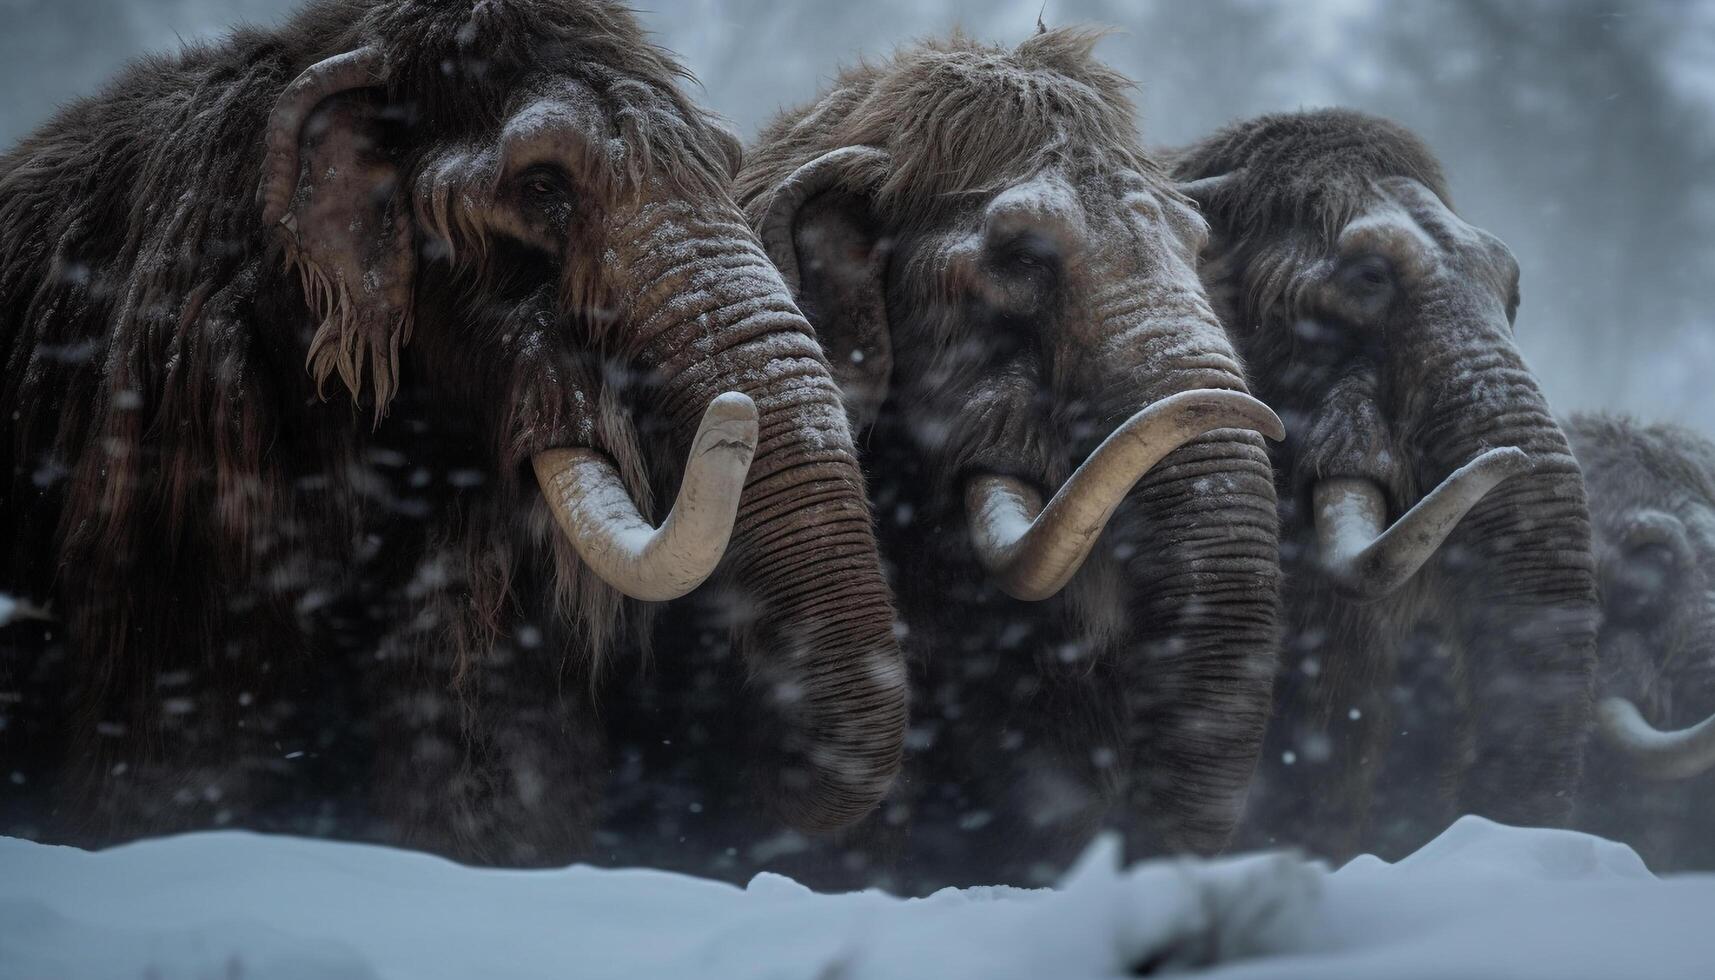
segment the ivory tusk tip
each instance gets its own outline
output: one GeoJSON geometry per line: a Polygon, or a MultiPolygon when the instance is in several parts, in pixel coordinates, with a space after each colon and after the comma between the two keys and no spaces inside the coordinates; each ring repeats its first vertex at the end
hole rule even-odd
{"type": "Polygon", "coordinates": [[[1534,471],[1535,464],[1531,457],[1521,449],[1509,446],[1487,450],[1461,468],[1459,472],[1474,474],[1482,473],[1496,484],[1518,476],[1534,471]]]}
{"type": "Polygon", "coordinates": [[[1234,391],[1227,396],[1233,403],[1242,421],[1271,441],[1279,442],[1285,439],[1285,426],[1281,419],[1269,406],[1245,392],[1234,391]]]}
{"type": "Polygon", "coordinates": [[[714,398],[709,404],[704,414],[704,424],[709,425],[730,422],[747,421],[755,425],[759,419],[758,411],[754,402],[750,397],[740,392],[728,391],[714,398]]]}
{"type": "Polygon", "coordinates": [[[1620,723],[1635,717],[1641,719],[1641,714],[1629,700],[1611,696],[1602,698],[1597,702],[1596,711],[1599,719],[1611,723],[1620,723]]]}
{"type": "Polygon", "coordinates": [[[757,408],[749,396],[736,392],[727,392],[712,400],[703,417],[693,447],[693,458],[715,451],[734,451],[748,462],[755,451],[759,438],[759,420],[757,408]]]}
{"type": "Polygon", "coordinates": [[[727,452],[741,458],[741,462],[747,465],[755,453],[758,435],[755,423],[731,422],[712,426],[704,430],[692,451],[691,458],[698,458],[710,453],[727,452]]]}
{"type": "Polygon", "coordinates": [[[1259,402],[1261,418],[1257,429],[1267,440],[1274,442],[1282,442],[1286,436],[1286,432],[1284,424],[1277,414],[1266,406],[1259,402]]]}
{"type": "Polygon", "coordinates": [[[1486,452],[1480,459],[1491,462],[1498,467],[1515,474],[1525,472],[1532,468],[1532,464],[1529,455],[1517,447],[1501,447],[1486,452]]]}
{"type": "Polygon", "coordinates": [[[1264,403],[1246,392],[1232,389],[1196,389],[1178,393],[1162,400],[1161,404],[1176,404],[1210,422],[1210,428],[1244,428],[1258,432],[1271,441],[1279,442],[1285,438],[1285,427],[1278,415],[1264,403]]]}

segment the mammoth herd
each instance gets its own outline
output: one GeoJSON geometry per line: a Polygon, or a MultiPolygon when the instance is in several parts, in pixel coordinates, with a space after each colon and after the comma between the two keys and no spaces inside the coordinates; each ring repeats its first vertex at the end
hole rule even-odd
{"type": "Polygon", "coordinates": [[[1558,421],[1512,340],[1519,267],[1503,243],[1455,214],[1441,166],[1418,138],[1391,122],[1339,109],[1261,116],[1174,151],[1145,150],[1124,78],[1092,57],[1097,32],[1045,30],[1009,49],[952,36],[848,69],[745,146],[684,94],[685,71],[608,0],[314,0],[287,22],[137,64],[0,155],[0,594],[0,832],[91,846],[157,833],[227,825],[396,843],[492,864],[643,863],[740,878],[768,866],[826,886],[1048,882],[1102,829],[1118,831],[1133,856],[1293,844],[1329,857],[1407,853],[1467,811],[1517,823],[1583,826],[1635,844],[1658,866],[1715,866],[1706,820],[1715,712],[1715,447],[1683,431],[1597,416],[1558,421]]]}

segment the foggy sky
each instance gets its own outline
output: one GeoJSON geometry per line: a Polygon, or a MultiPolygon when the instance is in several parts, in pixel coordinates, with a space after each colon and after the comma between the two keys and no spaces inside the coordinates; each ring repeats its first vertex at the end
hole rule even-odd
{"type": "MultiPolygon", "coordinates": [[[[1715,154],[1715,1],[1619,4],[1600,0],[1450,1],[1377,5],[1368,0],[1163,2],[1053,0],[1045,10],[1049,24],[1097,23],[1119,28],[1097,51],[1138,82],[1144,136],[1153,144],[1179,144],[1254,112],[1344,104],[1388,115],[1419,131],[1442,157],[1462,216],[1506,239],[1524,267],[1518,340],[1558,410],[1609,407],[1715,430],[1715,154]]],[[[1032,31],[1042,0],[838,0],[656,0],[640,13],[660,41],[680,54],[702,81],[698,97],[750,135],[778,108],[813,98],[842,62],[885,55],[896,43],[959,26],[983,40],[1014,43],[1032,31]]],[[[217,36],[238,21],[277,22],[296,4],[287,0],[0,0],[0,145],[9,146],[68,99],[92,92],[126,60],[147,51],[170,51],[184,39],[217,36]]]]}

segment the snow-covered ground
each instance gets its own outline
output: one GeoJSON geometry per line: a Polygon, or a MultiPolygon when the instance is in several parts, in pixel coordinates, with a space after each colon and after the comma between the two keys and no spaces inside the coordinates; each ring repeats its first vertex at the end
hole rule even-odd
{"type": "Polygon", "coordinates": [[[1516,829],[1466,817],[1415,855],[1394,865],[1363,857],[1335,872],[1281,853],[1203,862],[1149,862],[1121,870],[1113,842],[1098,841],[1058,890],[965,889],[907,901],[876,892],[821,896],[779,876],[761,875],[744,889],[662,872],[572,869],[528,872],[471,869],[423,855],[368,846],[227,832],[146,841],[97,854],[0,838],[0,979],[155,978],[162,980],[325,978],[791,978],[1083,978],[1167,973],[1203,967],[1222,978],[1715,978],[1715,874],[1658,879],[1623,845],[1572,832],[1516,829]]]}

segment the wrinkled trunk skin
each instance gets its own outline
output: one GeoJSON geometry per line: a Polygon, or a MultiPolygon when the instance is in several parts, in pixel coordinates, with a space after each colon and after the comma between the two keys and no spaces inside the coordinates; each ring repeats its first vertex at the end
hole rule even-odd
{"type": "Polygon", "coordinates": [[[1276,712],[1240,844],[1251,847],[1294,845],[1336,861],[1364,851],[1392,858],[1412,852],[1465,812],[1517,824],[1560,825],[1568,819],[1591,711],[1596,611],[1588,508],[1580,471],[1534,380],[1491,317],[1465,307],[1449,288],[1424,314],[1436,324],[1434,348],[1398,355],[1412,381],[1395,417],[1427,420],[1394,433],[1409,454],[1405,507],[1481,451],[1515,445],[1531,456],[1535,470],[1504,483],[1472,510],[1422,571],[1396,593],[1367,605],[1337,594],[1317,565],[1307,487],[1281,487],[1287,533],[1282,553],[1287,619],[1276,712]]]}
{"type": "Polygon", "coordinates": [[[1589,512],[1579,467],[1532,379],[1514,357],[1499,354],[1454,365],[1431,365],[1431,376],[1449,379],[1436,387],[1450,398],[1437,417],[1461,419],[1456,431],[1426,433],[1431,445],[1445,446],[1434,462],[1449,468],[1493,445],[1515,445],[1527,451],[1536,469],[1504,485],[1466,518],[1443,565],[1460,587],[1454,594],[1457,630],[1466,638],[1465,661],[1459,676],[1466,710],[1453,771],[1465,773],[1456,801],[1458,813],[1477,813],[1506,823],[1556,826],[1567,822],[1578,781],[1591,712],[1597,616],[1589,512]],[[1510,409],[1495,412],[1496,398],[1510,409]]]}
{"type": "MultiPolygon", "coordinates": [[[[1278,655],[1279,529],[1272,469],[1262,436],[1253,432],[1214,430],[1167,455],[1129,494],[1106,534],[1104,561],[1091,563],[1082,588],[1072,593],[1087,622],[1100,622],[1102,604],[1116,605],[1120,615],[1107,623],[1098,656],[1115,664],[1116,680],[1106,698],[1118,700],[1123,746],[1115,772],[1120,790],[1104,822],[1123,831],[1129,856],[1215,853],[1229,844],[1253,778],[1270,711],[1278,655]],[[1109,599],[1099,582],[1110,576],[1116,595],[1109,599]]],[[[1138,280],[1116,279],[1120,287],[1104,295],[1101,335],[1140,355],[1134,362],[1099,367],[1090,406],[1105,419],[1122,419],[1141,406],[1183,391],[1203,388],[1248,391],[1237,357],[1200,291],[1149,280],[1147,273],[1138,280]]],[[[1096,426],[1090,437],[1105,437],[1112,424],[1096,426]]]]}
{"type": "Polygon", "coordinates": [[[1270,711],[1278,638],[1278,534],[1270,466],[1260,435],[1215,431],[1173,453],[1132,493],[1110,532],[1116,542],[1134,543],[1136,551],[1123,562],[1122,580],[1132,625],[1117,640],[1132,759],[1123,812],[1129,854],[1213,853],[1227,846],[1254,774],[1270,711]]]}
{"type": "MultiPolygon", "coordinates": [[[[842,403],[809,327],[790,300],[776,272],[736,213],[699,214],[687,208],[653,207],[615,218],[616,263],[630,271],[635,360],[656,370],[660,414],[668,426],[672,450],[681,457],[708,401],[730,389],[750,395],[760,412],[760,440],[735,526],[723,580],[710,591],[728,606],[729,625],[737,626],[758,707],[726,706],[748,730],[750,744],[764,754],[751,762],[764,787],[763,800],[749,799],[750,808],[773,806],[790,825],[812,833],[843,826],[865,815],[887,791],[899,767],[905,722],[906,690],[888,587],[882,577],[868,507],[842,403]]],[[[662,672],[687,670],[683,651],[669,647],[657,651],[662,672]]]]}

